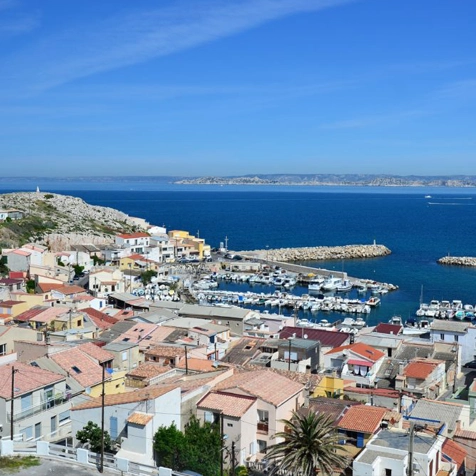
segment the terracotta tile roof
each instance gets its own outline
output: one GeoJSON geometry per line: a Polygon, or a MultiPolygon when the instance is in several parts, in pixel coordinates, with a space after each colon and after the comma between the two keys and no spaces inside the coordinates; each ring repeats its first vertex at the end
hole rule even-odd
{"type": "MultiPolygon", "coordinates": [[[[350,334],[343,332],[331,331],[327,331],[316,329],[311,329],[305,328],[304,333],[308,336],[308,340],[319,341],[323,347],[334,347],[341,346],[350,338],[350,334]]],[[[299,337],[303,332],[304,327],[284,327],[279,334],[279,339],[286,339],[294,334],[299,337]]]]}
{"type": "MultiPolygon", "coordinates": [[[[50,371],[35,367],[20,362],[15,362],[13,366],[16,371],[14,379],[15,393],[15,397],[31,391],[65,380],[64,376],[50,371]]],[[[0,366],[0,396],[5,399],[11,400],[12,384],[12,365],[9,364],[0,366]]]]}
{"type": "MultiPolygon", "coordinates": [[[[312,392],[322,379],[322,375],[316,374],[307,374],[299,372],[283,370],[280,369],[268,368],[267,371],[275,373],[295,382],[304,385],[308,385],[311,392],[312,392]]],[[[243,366],[243,369],[248,371],[257,370],[262,370],[263,366],[247,364],[243,366]]]]}
{"type": "Polygon", "coordinates": [[[41,313],[37,315],[31,319],[35,322],[43,323],[47,324],[59,316],[67,313],[70,311],[66,308],[62,307],[49,307],[41,313]]]}
{"type": "Polygon", "coordinates": [[[147,356],[165,357],[169,358],[174,357],[185,355],[185,350],[183,347],[175,346],[156,346],[146,351],[147,356]]]}
{"type": "MultiPolygon", "coordinates": [[[[215,370],[214,361],[210,360],[195,358],[188,358],[187,361],[188,369],[194,371],[200,371],[207,372],[215,370]]],[[[186,369],[186,363],[184,358],[178,363],[177,367],[182,369],[186,369]]]]}
{"type": "Polygon", "coordinates": [[[113,316],[116,320],[121,321],[128,319],[134,316],[134,311],[130,310],[116,310],[118,311],[114,313],[113,316]]]}
{"type": "Polygon", "coordinates": [[[442,454],[445,460],[456,463],[457,467],[460,468],[463,464],[468,453],[462,446],[455,442],[447,438],[442,446],[442,454]]]}
{"type": "MultiPolygon", "coordinates": [[[[140,389],[134,391],[117,394],[105,395],[104,402],[105,406],[110,406],[121,405],[155,399],[170,392],[171,391],[181,386],[179,385],[164,385],[162,386],[150,386],[140,389]]],[[[97,397],[87,402],[82,403],[70,409],[73,411],[102,407],[101,406],[102,397],[97,397]]]]}
{"type": "Polygon", "coordinates": [[[6,300],[4,301],[0,301],[0,307],[5,307],[10,308],[18,304],[21,304],[25,302],[21,301],[16,301],[10,300],[6,300]]]}
{"type": "Polygon", "coordinates": [[[86,343],[80,344],[77,348],[88,355],[101,364],[105,362],[111,361],[115,358],[113,354],[90,342],[86,343]]]}
{"type": "Polygon", "coordinates": [[[30,256],[32,253],[28,251],[20,249],[18,249],[10,252],[8,253],[17,254],[23,256],[30,256]]]}
{"type": "Polygon", "coordinates": [[[455,431],[454,436],[455,437],[465,439],[476,440],[476,432],[467,430],[465,430],[459,429],[455,431]]]}
{"type": "Polygon", "coordinates": [[[50,358],[56,363],[84,388],[93,386],[102,382],[102,369],[100,365],[89,357],[78,348],[72,348],[51,355],[50,358]]]}
{"type": "Polygon", "coordinates": [[[27,322],[33,318],[40,314],[48,308],[49,307],[45,307],[41,306],[42,307],[34,307],[20,314],[15,317],[14,318],[15,321],[23,322],[27,322]]]}
{"type": "Polygon", "coordinates": [[[382,421],[388,410],[385,408],[376,407],[365,405],[351,406],[338,423],[337,426],[338,428],[361,433],[373,434],[380,426],[382,421]]]}
{"type": "Polygon", "coordinates": [[[242,417],[257,400],[257,398],[228,392],[210,392],[201,399],[197,404],[197,408],[200,408],[217,412],[223,412],[224,415],[237,418],[242,417]]]}
{"type": "Polygon", "coordinates": [[[151,236],[147,233],[143,232],[135,232],[137,233],[123,234],[116,235],[119,237],[124,239],[139,238],[145,237],[149,237],[151,236]]]}
{"type": "Polygon", "coordinates": [[[87,291],[83,287],[75,285],[67,285],[54,289],[58,292],[65,295],[70,295],[75,294],[86,293],[87,291]]]}
{"type": "Polygon", "coordinates": [[[172,369],[172,367],[163,365],[155,362],[143,362],[138,367],[127,373],[127,377],[137,378],[142,379],[149,379],[167,372],[172,369]]]}
{"type": "Polygon", "coordinates": [[[149,346],[153,346],[162,343],[172,334],[176,331],[174,328],[163,326],[159,326],[149,334],[147,338],[149,346]]]}
{"type": "Polygon", "coordinates": [[[145,426],[153,419],[153,415],[137,412],[135,412],[128,417],[127,420],[128,423],[136,424],[138,425],[145,426]]]}
{"type": "MultiPolygon", "coordinates": [[[[157,326],[156,324],[142,323],[135,323],[132,327],[120,335],[120,336],[111,342],[119,342],[126,341],[130,343],[139,343],[145,339],[149,334],[155,330],[157,326]]],[[[143,344],[147,346],[149,344],[143,344]]]]}
{"type": "Polygon", "coordinates": [[[55,289],[61,288],[65,285],[57,283],[43,283],[39,282],[37,286],[41,291],[42,293],[46,293],[51,291],[55,289]]]}
{"type": "Polygon", "coordinates": [[[119,320],[115,318],[110,316],[109,315],[95,309],[89,307],[81,311],[86,313],[93,322],[98,328],[103,330],[108,329],[119,320]]]}
{"type": "Polygon", "coordinates": [[[386,323],[380,323],[374,328],[373,332],[380,333],[396,335],[400,334],[403,330],[403,326],[399,325],[392,324],[386,323]]]}
{"type": "Polygon", "coordinates": [[[217,390],[229,390],[237,388],[253,396],[255,396],[277,407],[303,390],[303,385],[269,370],[257,370],[255,371],[246,371],[235,374],[217,385],[217,390]]]}
{"type": "MultiPolygon", "coordinates": [[[[353,393],[367,394],[371,394],[377,396],[381,396],[393,398],[399,398],[399,392],[393,389],[373,388],[361,388],[350,385],[344,387],[344,391],[347,391],[353,393]]],[[[352,380],[351,382],[355,384],[352,380]]]]}
{"type": "Polygon", "coordinates": [[[337,353],[339,353],[345,350],[349,350],[354,353],[368,360],[375,362],[385,355],[384,353],[364,343],[359,342],[352,344],[335,348],[327,352],[326,355],[337,353]]]}
{"type": "Polygon", "coordinates": [[[417,360],[409,363],[404,369],[403,373],[406,377],[424,380],[432,373],[439,363],[434,361],[417,360]]]}

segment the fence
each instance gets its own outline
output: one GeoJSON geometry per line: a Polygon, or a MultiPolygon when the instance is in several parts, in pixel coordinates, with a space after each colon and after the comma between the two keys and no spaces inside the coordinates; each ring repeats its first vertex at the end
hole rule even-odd
{"type": "MultiPolygon", "coordinates": [[[[32,454],[36,456],[61,460],[67,459],[85,467],[94,468],[92,467],[100,468],[100,454],[94,453],[82,448],[75,448],[51,443],[47,441],[31,441],[27,442],[7,440],[0,440],[0,456],[7,456],[32,454]]],[[[188,476],[183,473],[172,471],[171,469],[162,467],[155,467],[133,462],[123,458],[119,458],[112,454],[104,454],[104,468],[122,475],[149,476],[188,476]]]]}

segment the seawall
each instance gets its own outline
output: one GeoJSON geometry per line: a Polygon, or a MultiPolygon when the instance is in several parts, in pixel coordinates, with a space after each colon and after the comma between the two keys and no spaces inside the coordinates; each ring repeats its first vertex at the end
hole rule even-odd
{"type": "Polygon", "coordinates": [[[470,266],[475,267],[476,265],[476,258],[474,257],[455,257],[447,256],[436,260],[440,264],[447,265],[466,266],[470,266]]]}
{"type": "Polygon", "coordinates": [[[328,247],[324,246],[312,247],[269,249],[239,252],[244,256],[251,258],[261,259],[267,261],[287,262],[300,261],[333,260],[369,258],[380,257],[390,255],[391,251],[383,245],[371,244],[373,245],[351,245],[328,247]]]}

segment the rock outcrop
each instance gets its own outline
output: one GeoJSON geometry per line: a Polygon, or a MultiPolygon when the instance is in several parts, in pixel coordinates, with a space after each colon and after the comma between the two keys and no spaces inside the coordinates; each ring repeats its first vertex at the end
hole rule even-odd
{"type": "Polygon", "coordinates": [[[80,198],[58,194],[41,192],[24,192],[0,195],[0,209],[20,210],[23,214],[24,218],[1,224],[0,229],[0,247],[10,247],[19,246],[26,242],[36,242],[47,246],[53,251],[68,249],[66,245],[77,244],[98,244],[112,242],[114,236],[118,233],[125,233],[145,230],[146,223],[112,208],[90,205],[80,198]]]}

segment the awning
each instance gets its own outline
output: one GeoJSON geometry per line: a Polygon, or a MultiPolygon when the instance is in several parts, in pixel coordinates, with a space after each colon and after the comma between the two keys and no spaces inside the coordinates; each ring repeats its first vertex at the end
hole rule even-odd
{"type": "Polygon", "coordinates": [[[366,361],[353,359],[349,359],[347,362],[347,364],[363,366],[370,367],[374,364],[366,361]]]}

